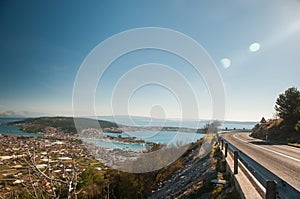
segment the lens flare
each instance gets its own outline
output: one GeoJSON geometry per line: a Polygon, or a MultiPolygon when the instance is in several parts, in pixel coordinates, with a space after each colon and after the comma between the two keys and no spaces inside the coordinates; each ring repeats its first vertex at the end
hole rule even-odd
{"type": "Polygon", "coordinates": [[[220,59],[222,60],[220,61],[224,68],[226,69],[230,67],[231,65],[231,60],[228,58],[222,58],[224,59],[220,59]]]}
{"type": "Polygon", "coordinates": [[[260,50],[260,44],[257,42],[252,43],[249,47],[249,50],[252,52],[258,52],[256,51],[260,50]]]}

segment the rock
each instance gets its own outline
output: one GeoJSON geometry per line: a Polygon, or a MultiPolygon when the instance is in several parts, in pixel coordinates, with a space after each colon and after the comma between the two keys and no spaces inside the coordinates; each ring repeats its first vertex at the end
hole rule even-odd
{"type": "Polygon", "coordinates": [[[211,180],[212,183],[217,184],[223,184],[224,185],[228,183],[226,180],[212,179],[214,180],[211,180]]]}
{"type": "MultiPolygon", "coordinates": [[[[212,194],[210,188],[209,188],[212,184],[216,184],[216,186],[222,186],[226,187],[230,186],[229,181],[223,180],[218,180],[223,178],[223,174],[216,171],[212,168],[212,162],[213,158],[208,157],[204,158],[190,158],[195,157],[198,153],[194,154],[191,149],[191,153],[184,159],[184,163],[181,169],[175,171],[172,175],[161,184],[158,189],[152,191],[152,194],[148,197],[152,199],[169,198],[176,198],[181,199],[194,198],[196,197],[201,199],[212,198],[212,194]]],[[[197,151],[196,149],[193,151],[197,151]]]]}

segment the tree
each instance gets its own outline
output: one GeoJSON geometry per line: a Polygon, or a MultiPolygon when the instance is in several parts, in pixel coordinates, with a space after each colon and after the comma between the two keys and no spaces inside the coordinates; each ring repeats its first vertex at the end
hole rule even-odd
{"type": "Polygon", "coordinates": [[[275,109],[279,117],[284,119],[287,123],[295,124],[299,119],[300,121],[300,92],[294,87],[290,87],[292,88],[287,89],[284,93],[280,94],[276,101],[275,109]]]}
{"type": "Polygon", "coordinates": [[[103,172],[99,171],[92,167],[87,167],[86,170],[81,173],[79,177],[79,181],[77,189],[82,190],[79,195],[79,198],[109,198],[104,195],[105,184],[106,185],[107,184],[105,181],[104,177],[103,172]]]}
{"type": "Polygon", "coordinates": [[[217,133],[218,131],[218,127],[219,127],[223,124],[219,121],[216,120],[210,123],[205,124],[205,125],[202,130],[203,130],[204,133],[217,133]]]}

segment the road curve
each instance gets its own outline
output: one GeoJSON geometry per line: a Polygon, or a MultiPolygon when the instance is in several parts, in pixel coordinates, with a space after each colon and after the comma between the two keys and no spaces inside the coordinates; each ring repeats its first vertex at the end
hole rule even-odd
{"type": "Polygon", "coordinates": [[[298,190],[300,190],[300,148],[298,148],[286,145],[277,144],[258,139],[253,138],[249,136],[249,133],[242,132],[240,133],[237,132],[233,133],[223,133],[220,135],[240,150],[265,167],[288,183],[292,186],[298,190]]]}

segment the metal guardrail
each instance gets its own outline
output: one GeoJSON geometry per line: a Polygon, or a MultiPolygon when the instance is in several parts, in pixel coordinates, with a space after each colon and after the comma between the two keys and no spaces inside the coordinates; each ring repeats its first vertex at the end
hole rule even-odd
{"type": "Polygon", "coordinates": [[[269,199],[277,198],[284,199],[300,199],[300,192],[293,187],[282,179],[267,169],[257,162],[226,140],[226,139],[219,137],[219,142],[220,140],[222,148],[223,150],[223,145],[225,145],[225,158],[227,155],[227,150],[231,151],[232,153],[237,152],[238,154],[238,158],[240,161],[259,182],[265,189],[266,187],[266,198],[269,199]]]}

